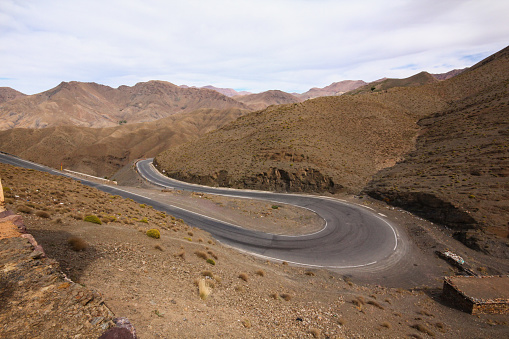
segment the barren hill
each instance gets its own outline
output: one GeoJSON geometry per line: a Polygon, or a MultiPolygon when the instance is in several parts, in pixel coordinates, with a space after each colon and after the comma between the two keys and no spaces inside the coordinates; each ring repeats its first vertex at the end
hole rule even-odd
{"type": "Polygon", "coordinates": [[[391,88],[398,87],[406,87],[419,86],[434,83],[440,81],[428,72],[421,72],[410,77],[402,79],[386,78],[381,79],[370,83],[349,92],[348,94],[356,94],[374,92],[387,90],[391,88]]]}
{"type": "Polygon", "coordinates": [[[247,112],[236,108],[224,109],[226,110],[202,109],[187,113],[179,113],[153,122],[125,125],[107,128],[88,128],[72,126],[60,126],[41,129],[22,129],[18,128],[0,132],[0,150],[58,169],[62,163],[65,168],[100,176],[110,176],[124,165],[137,158],[154,156],[166,149],[194,139],[235,119],[247,112]]]}
{"type": "Polygon", "coordinates": [[[252,109],[255,110],[263,109],[271,105],[278,105],[292,103],[296,103],[302,101],[294,95],[278,90],[270,90],[262,93],[238,96],[232,97],[236,100],[243,103],[252,109]]]}
{"type": "Polygon", "coordinates": [[[509,76],[509,61],[507,48],[452,79],[440,82],[424,72],[407,81],[408,87],[394,87],[372,93],[312,99],[302,103],[280,106],[249,114],[198,140],[169,150],[156,157],[156,162],[172,176],[180,179],[214,185],[288,191],[335,192],[343,190],[357,194],[378,171],[403,161],[407,153],[418,147],[408,156],[408,160],[381,174],[368,190],[371,195],[385,199],[389,202],[416,211],[422,208],[435,212],[435,218],[445,224],[463,223],[467,227],[489,225],[505,237],[508,224],[507,202],[508,132],[507,108],[509,76]],[[419,81],[427,82],[431,77],[430,83],[419,86],[414,84],[419,81]],[[421,136],[416,146],[415,139],[421,136]]]}
{"type": "Polygon", "coordinates": [[[366,85],[366,82],[359,80],[343,80],[345,81],[335,82],[330,85],[323,88],[313,88],[306,92],[299,95],[297,95],[300,99],[305,100],[318,97],[325,96],[331,96],[340,95],[346,92],[354,90],[362,86],[366,85]]]}
{"type": "Polygon", "coordinates": [[[202,108],[226,109],[231,108],[237,108],[246,109],[244,105],[213,90],[192,88],[181,88],[168,82],[158,81],[150,81],[143,83],[139,83],[134,86],[121,86],[116,89],[95,83],[65,82],[50,90],[38,94],[23,97],[0,104],[0,130],[15,128],[39,128],[68,125],[87,127],[110,127],[118,125],[120,121],[130,123],[148,122],[167,117],[176,113],[189,112],[202,108]]]}
{"type": "Polygon", "coordinates": [[[0,87],[0,104],[21,97],[26,96],[26,95],[20,92],[9,87],[0,87]]]}

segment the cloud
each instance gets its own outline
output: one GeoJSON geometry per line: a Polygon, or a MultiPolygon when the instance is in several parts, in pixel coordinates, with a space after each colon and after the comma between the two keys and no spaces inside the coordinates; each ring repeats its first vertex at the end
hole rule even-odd
{"type": "Polygon", "coordinates": [[[166,80],[174,83],[201,86],[210,84],[220,87],[230,87],[258,92],[270,89],[301,92],[316,86],[324,86],[336,81],[351,79],[374,80],[383,77],[406,77],[424,69],[436,73],[468,66],[506,46],[509,26],[504,14],[509,12],[509,1],[493,0],[488,5],[481,1],[388,1],[286,0],[190,0],[186,1],[140,0],[113,1],[3,0],[0,4],[0,86],[8,86],[29,94],[47,90],[62,81],[91,81],[116,87],[153,79],[166,80]]]}

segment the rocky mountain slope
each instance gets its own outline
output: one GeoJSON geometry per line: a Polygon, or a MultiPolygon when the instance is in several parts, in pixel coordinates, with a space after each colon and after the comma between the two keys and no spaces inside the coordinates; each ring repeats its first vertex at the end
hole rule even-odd
{"type": "Polygon", "coordinates": [[[20,92],[9,87],[0,87],[0,104],[1,104],[8,101],[13,100],[17,98],[26,96],[26,95],[20,92]]]}
{"type": "Polygon", "coordinates": [[[509,258],[509,248],[503,244],[498,244],[482,232],[468,230],[474,228],[482,229],[505,238],[509,238],[509,57],[509,49],[507,48],[474,66],[468,71],[450,80],[449,87],[457,87],[457,95],[465,95],[462,99],[453,101],[446,109],[424,118],[419,121],[421,132],[414,151],[408,154],[402,162],[377,174],[365,191],[370,195],[407,209],[426,218],[458,230],[456,237],[472,247],[485,252],[509,258]]]}
{"type": "Polygon", "coordinates": [[[95,83],[63,82],[53,89],[34,95],[27,96],[8,101],[0,105],[0,131],[12,128],[40,128],[69,125],[85,127],[112,127],[124,122],[131,123],[148,122],[167,117],[173,114],[193,111],[202,108],[224,109],[233,108],[247,109],[246,106],[213,90],[192,88],[182,88],[168,82],[158,81],[151,81],[143,83],[139,83],[134,86],[121,86],[116,89],[95,83]]]}
{"type": "Polygon", "coordinates": [[[334,192],[341,191],[358,192],[378,170],[395,164],[413,145],[418,129],[416,121],[421,117],[446,107],[446,101],[431,88],[420,89],[414,88],[396,88],[386,93],[358,96],[323,97],[299,103],[271,107],[259,112],[251,113],[196,141],[167,151],[157,156],[156,162],[174,177],[212,185],[295,191],[334,192]]]}
{"type": "Polygon", "coordinates": [[[271,105],[278,105],[292,103],[296,103],[301,101],[299,98],[291,94],[278,90],[271,90],[261,93],[238,96],[232,97],[236,100],[243,103],[250,108],[254,110],[258,110],[263,109],[271,105]]]}
{"type": "Polygon", "coordinates": [[[203,109],[187,113],[179,113],[163,119],[146,123],[118,125],[114,127],[104,128],[90,128],[71,126],[50,127],[42,129],[26,129],[18,128],[0,132],[0,140],[1,150],[41,164],[56,168],[63,164],[64,168],[99,176],[110,176],[124,165],[137,158],[154,156],[166,149],[194,139],[223,125],[237,118],[248,111],[235,108],[221,110],[203,109]]]}
{"type": "Polygon", "coordinates": [[[359,80],[343,80],[345,81],[335,82],[323,88],[312,88],[308,91],[295,96],[299,97],[301,100],[305,100],[323,96],[333,96],[340,95],[346,92],[354,90],[362,86],[366,85],[366,82],[359,80]]]}

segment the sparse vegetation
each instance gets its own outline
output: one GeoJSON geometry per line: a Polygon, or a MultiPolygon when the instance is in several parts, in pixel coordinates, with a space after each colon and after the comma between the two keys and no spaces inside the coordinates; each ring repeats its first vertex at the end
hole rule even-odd
{"type": "Polygon", "coordinates": [[[210,295],[211,294],[211,290],[206,280],[205,279],[201,279],[200,278],[198,288],[199,286],[199,295],[202,300],[203,300],[207,299],[210,295]]]}
{"type": "Polygon", "coordinates": [[[36,211],[35,214],[36,215],[39,217],[48,219],[51,218],[50,214],[48,212],[44,211],[36,211]]]}
{"type": "Polygon", "coordinates": [[[248,282],[249,279],[247,274],[245,273],[240,273],[238,276],[240,279],[246,282],[248,282]]]}
{"type": "Polygon", "coordinates": [[[95,223],[101,225],[102,223],[98,216],[94,215],[86,215],[83,220],[87,222],[95,223]]]}
{"type": "Polygon", "coordinates": [[[160,231],[157,229],[149,229],[146,233],[146,235],[152,238],[159,239],[160,237],[160,231]]]}

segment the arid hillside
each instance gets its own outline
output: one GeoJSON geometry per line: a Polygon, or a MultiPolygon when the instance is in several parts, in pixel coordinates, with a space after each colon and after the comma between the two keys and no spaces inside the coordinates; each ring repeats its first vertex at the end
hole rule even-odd
{"type": "MultiPolygon", "coordinates": [[[[212,185],[294,191],[330,192],[345,191],[358,194],[378,170],[390,167],[403,160],[406,153],[414,149],[417,136],[427,131],[417,124],[419,119],[441,112],[446,112],[478,98],[489,98],[506,89],[508,62],[502,57],[486,61],[454,78],[440,82],[424,72],[414,77],[426,81],[433,79],[429,85],[398,87],[357,95],[318,98],[301,103],[269,108],[263,111],[251,113],[198,140],[166,151],[156,157],[159,167],[175,178],[212,185]]],[[[488,153],[480,161],[491,165],[493,153],[488,153]]],[[[486,101],[481,104],[489,111],[496,101],[486,101]]],[[[449,134],[443,136],[448,143],[449,134]]]]}
{"type": "Polygon", "coordinates": [[[410,77],[402,79],[386,78],[372,82],[347,93],[350,94],[358,94],[374,92],[382,91],[397,87],[406,87],[419,86],[427,84],[431,84],[440,81],[432,75],[426,72],[421,72],[410,77]]]}
{"type": "Polygon", "coordinates": [[[509,258],[509,248],[504,243],[498,244],[483,232],[470,230],[475,227],[509,239],[509,51],[507,48],[474,66],[470,70],[451,79],[449,86],[463,88],[463,93],[469,95],[450,104],[447,109],[419,120],[421,132],[414,151],[405,156],[404,161],[377,174],[366,190],[369,195],[386,201],[394,205],[403,207],[430,220],[447,225],[457,230],[456,237],[472,248],[491,254],[509,258]],[[470,83],[470,88],[460,87],[470,83]]]}
{"type": "Polygon", "coordinates": [[[251,113],[198,140],[169,150],[157,156],[156,162],[173,177],[211,185],[254,188],[285,191],[335,192],[339,191],[358,192],[378,170],[395,164],[413,145],[418,129],[416,122],[420,117],[437,111],[446,107],[447,103],[432,87],[423,89],[411,88],[397,88],[388,92],[357,96],[322,97],[295,104],[270,107],[262,111],[251,113]]]}
{"type": "Polygon", "coordinates": [[[26,129],[18,128],[0,132],[0,140],[1,150],[41,164],[56,168],[63,164],[64,168],[100,176],[110,176],[126,164],[137,158],[154,156],[166,149],[197,138],[239,117],[248,111],[235,108],[221,110],[203,109],[187,113],[179,113],[163,119],[147,123],[129,124],[107,128],[90,128],[71,126],[62,126],[39,129],[26,129]]]}
{"type": "Polygon", "coordinates": [[[282,91],[276,90],[270,90],[262,93],[236,96],[232,98],[243,103],[250,108],[254,110],[258,110],[266,108],[271,105],[279,105],[283,104],[296,103],[301,101],[299,98],[291,94],[282,91]]]}
{"type": "Polygon", "coordinates": [[[8,101],[13,100],[17,98],[26,96],[26,95],[20,92],[9,87],[0,87],[0,104],[1,104],[8,101]]]}
{"type": "Polygon", "coordinates": [[[233,108],[247,109],[246,106],[213,90],[192,88],[182,88],[168,82],[158,81],[149,81],[131,86],[121,86],[116,89],[94,83],[64,82],[52,89],[39,94],[22,97],[0,104],[0,130],[15,128],[40,128],[69,125],[94,128],[111,127],[121,124],[126,124],[154,121],[178,113],[189,112],[202,108],[224,109],[233,108]]]}
{"type": "Polygon", "coordinates": [[[336,82],[323,88],[312,88],[308,91],[304,93],[297,95],[301,100],[305,100],[323,96],[333,96],[340,95],[346,92],[354,90],[362,86],[366,85],[366,82],[359,80],[343,80],[345,81],[336,82]]]}

